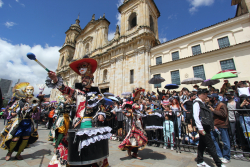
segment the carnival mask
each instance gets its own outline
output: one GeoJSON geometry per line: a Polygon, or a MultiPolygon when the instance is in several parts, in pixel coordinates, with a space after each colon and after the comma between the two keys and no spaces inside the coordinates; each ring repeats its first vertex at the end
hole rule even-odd
{"type": "Polygon", "coordinates": [[[79,71],[81,75],[82,73],[82,75],[86,73],[87,72],[87,68],[80,68],[79,71]]]}
{"type": "Polygon", "coordinates": [[[27,86],[25,90],[26,92],[26,94],[28,97],[33,96],[34,88],[33,86],[27,86]]]}

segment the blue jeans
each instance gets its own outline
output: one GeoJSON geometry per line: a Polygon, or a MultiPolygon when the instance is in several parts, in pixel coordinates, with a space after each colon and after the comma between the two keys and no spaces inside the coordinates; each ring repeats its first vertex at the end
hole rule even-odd
{"type": "Polygon", "coordinates": [[[185,136],[185,141],[190,142],[188,143],[193,144],[197,146],[199,143],[199,139],[191,140],[193,139],[188,136],[185,136]]]}
{"type": "Polygon", "coordinates": [[[240,116],[239,119],[241,126],[242,127],[245,138],[247,139],[247,137],[248,137],[250,141],[250,136],[248,135],[250,133],[250,117],[246,116],[244,116],[244,120],[243,121],[243,116],[240,116]],[[245,125],[244,123],[245,121],[245,125]],[[248,134],[246,133],[248,132],[248,134]]]}
{"type": "MultiPolygon", "coordinates": [[[[181,117],[177,117],[177,123],[178,127],[179,137],[181,137],[181,117]]],[[[177,138],[177,135],[176,136],[177,138]]]]}
{"type": "Polygon", "coordinates": [[[228,132],[226,128],[219,128],[217,129],[221,132],[220,136],[221,134],[221,139],[224,145],[222,152],[221,151],[221,150],[216,140],[218,137],[218,133],[215,131],[211,131],[211,135],[212,139],[214,142],[216,148],[217,154],[220,158],[222,157],[228,160],[230,160],[230,142],[228,132]]]}

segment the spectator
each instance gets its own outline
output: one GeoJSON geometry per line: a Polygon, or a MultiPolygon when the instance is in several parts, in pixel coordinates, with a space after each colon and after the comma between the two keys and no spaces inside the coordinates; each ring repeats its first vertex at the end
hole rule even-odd
{"type": "Polygon", "coordinates": [[[196,130],[196,128],[192,128],[194,127],[190,124],[189,123],[186,127],[186,131],[187,133],[185,135],[185,140],[186,142],[197,146],[199,143],[199,134],[196,130]]]}
{"type": "Polygon", "coordinates": [[[193,94],[197,95],[197,91],[199,91],[197,89],[193,89],[192,92],[193,94]]]}
{"type": "Polygon", "coordinates": [[[162,97],[166,95],[164,88],[161,93],[159,90],[157,85],[157,91],[159,95],[159,100],[162,100],[164,98],[162,97]]]}
{"type": "Polygon", "coordinates": [[[219,157],[223,163],[228,163],[230,160],[230,141],[228,133],[228,123],[229,125],[228,118],[228,113],[227,106],[223,103],[219,101],[219,98],[217,94],[212,94],[212,98],[211,102],[213,103],[213,107],[210,107],[210,109],[214,114],[214,125],[215,131],[211,132],[212,134],[212,138],[214,141],[217,153],[219,157]],[[216,143],[216,138],[218,138],[218,131],[216,130],[219,130],[219,135],[220,133],[223,144],[223,151],[221,152],[220,148],[217,142],[216,143]]]}
{"type": "Polygon", "coordinates": [[[197,160],[197,166],[200,167],[205,166],[209,166],[204,162],[203,157],[204,152],[207,146],[209,153],[213,158],[213,159],[218,167],[219,167],[223,166],[221,161],[216,153],[216,149],[210,133],[211,129],[213,129],[213,122],[211,114],[211,112],[207,106],[205,104],[205,100],[207,97],[208,90],[206,89],[202,89],[197,92],[198,97],[195,99],[193,107],[193,114],[196,125],[198,129],[199,135],[199,142],[197,160]]]}
{"type": "Polygon", "coordinates": [[[228,101],[226,105],[227,105],[227,107],[229,115],[229,122],[231,133],[233,140],[233,144],[235,147],[236,143],[236,137],[235,133],[236,129],[236,117],[235,117],[237,113],[237,111],[234,111],[238,108],[240,108],[240,103],[236,101],[235,102],[234,94],[229,94],[231,95],[227,97],[228,101]]]}
{"type": "Polygon", "coordinates": [[[230,87],[231,89],[231,86],[229,82],[227,81],[229,80],[224,80],[224,83],[221,88],[221,93],[224,93],[222,94],[226,93],[226,92],[230,87]]]}
{"type": "Polygon", "coordinates": [[[193,102],[196,98],[196,95],[195,94],[191,94],[189,99],[184,101],[183,104],[181,104],[182,109],[185,111],[186,111],[186,117],[185,119],[186,123],[190,124],[191,123],[191,119],[193,119],[193,102]]]}
{"type": "Polygon", "coordinates": [[[162,106],[167,105],[169,105],[169,95],[167,93],[164,97],[163,95],[163,99],[161,103],[162,106]]]}
{"type": "Polygon", "coordinates": [[[238,90],[239,97],[240,96],[244,94],[248,96],[250,96],[249,87],[250,86],[249,81],[241,81],[238,83],[239,87],[237,90],[238,90]],[[247,82],[249,84],[247,87],[247,82]]]}
{"type": "Polygon", "coordinates": [[[199,90],[199,86],[197,85],[195,85],[192,87],[198,91],[199,90]]]}
{"type": "Polygon", "coordinates": [[[181,104],[186,100],[189,98],[189,90],[185,87],[184,87],[181,92],[182,92],[182,96],[180,98],[180,102],[181,104]]]}
{"type": "MultiPolygon", "coordinates": [[[[171,144],[170,143],[171,147],[171,151],[173,151],[173,145],[174,147],[173,140],[174,126],[173,122],[169,119],[169,115],[167,113],[165,116],[165,121],[163,123],[163,127],[164,143],[164,149],[166,149],[168,145],[167,143],[169,143],[168,140],[169,140],[171,144]]],[[[166,106],[166,109],[170,110],[168,109],[170,109],[169,106],[166,106]]]]}
{"type": "Polygon", "coordinates": [[[176,120],[177,122],[177,128],[176,130],[177,134],[175,134],[176,137],[178,133],[179,135],[179,139],[181,136],[181,113],[177,111],[180,111],[181,109],[179,103],[177,99],[173,99],[173,102],[171,106],[170,107],[170,108],[173,112],[177,118],[177,119],[174,120],[174,124],[176,120]]]}

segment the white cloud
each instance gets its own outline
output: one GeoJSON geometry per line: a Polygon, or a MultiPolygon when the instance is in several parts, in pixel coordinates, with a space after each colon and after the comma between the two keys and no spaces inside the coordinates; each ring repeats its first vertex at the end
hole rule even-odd
{"type": "Polygon", "coordinates": [[[115,24],[120,26],[121,24],[121,14],[119,13],[116,14],[117,24],[115,24]]]}
{"type": "Polygon", "coordinates": [[[4,3],[2,2],[4,1],[0,0],[0,7],[2,7],[4,3]]]}
{"type": "Polygon", "coordinates": [[[110,32],[108,35],[108,39],[109,41],[113,39],[115,35],[115,32],[110,32]]]}
{"type": "MultiPolygon", "coordinates": [[[[118,12],[116,15],[117,23],[115,24],[120,26],[121,24],[121,14],[118,12]]],[[[118,0],[117,5],[116,3],[117,7],[118,7],[122,5],[124,0],[118,0]]]]}
{"type": "Polygon", "coordinates": [[[214,2],[214,0],[187,0],[190,2],[191,8],[189,8],[189,12],[192,14],[197,11],[197,8],[201,6],[209,6],[213,4],[214,2]]]}
{"type": "Polygon", "coordinates": [[[118,0],[117,7],[118,7],[122,5],[124,0],[118,0]]]}
{"type": "Polygon", "coordinates": [[[12,27],[13,26],[17,24],[13,22],[6,22],[4,25],[8,28],[12,27]]]}
{"type": "Polygon", "coordinates": [[[167,41],[167,38],[159,38],[159,40],[162,44],[163,43],[167,41]]]}
{"type": "Polygon", "coordinates": [[[20,5],[24,7],[26,6],[18,1],[20,0],[16,0],[16,2],[20,4],[20,5]]]}
{"type": "Polygon", "coordinates": [[[12,9],[12,7],[9,3],[9,7],[11,7],[12,9]]]}
{"type": "Polygon", "coordinates": [[[168,16],[168,19],[177,19],[177,14],[170,14],[172,15],[168,16]]]}
{"type": "MultiPolygon", "coordinates": [[[[35,84],[44,84],[46,79],[47,73],[43,68],[34,61],[28,59],[26,56],[27,53],[30,52],[34,53],[39,61],[50,70],[55,71],[57,67],[59,56],[60,55],[58,51],[61,47],[57,46],[49,46],[47,43],[44,48],[40,45],[29,46],[24,44],[14,45],[0,38],[0,55],[1,59],[0,64],[0,78],[9,79],[16,83],[19,78],[23,82],[29,82],[35,89],[35,94],[39,93],[38,92],[38,88],[35,84]]],[[[45,88],[44,94],[49,94],[51,89],[45,88]]]]}

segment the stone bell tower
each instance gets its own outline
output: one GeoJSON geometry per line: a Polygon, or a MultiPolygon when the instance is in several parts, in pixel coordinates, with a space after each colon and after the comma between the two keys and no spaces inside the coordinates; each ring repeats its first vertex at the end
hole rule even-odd
{"type": "Polygon", "coordinates": [[[72,86],[69,81],[70,71],[69,64],[72,60],[74,56],[75,49],[76,43],[76,37],[80,34],[81,30],[81,28],[79,24],[80,23],[79,16],[78,17],[75,22],[75,24],[72,24],[69,29],[65,32],[66,36],[65,41],[62,47],[59,51],[60,53],[60,57],[58,62],[57,73],[61,75],[67,85],[72,86]]]}
{"type": "Polygon", "coordinates": [[[140,27],[148,27],[154,34],[157,40],[159,38],[158,35],[158,18],[160,15],[160,13],[154,1],[155,0],[124,0],[123,4],[118,8],[118,9],[121,14],[121,36],[128,35],[132,33],[140,27]]]}

